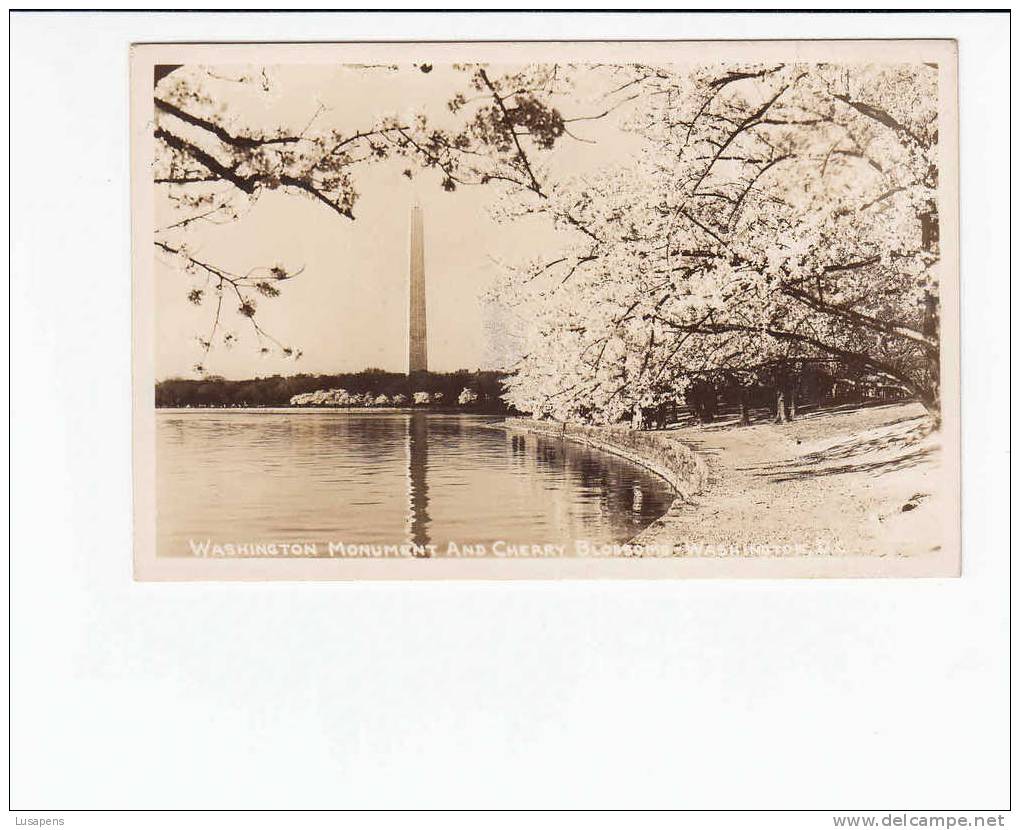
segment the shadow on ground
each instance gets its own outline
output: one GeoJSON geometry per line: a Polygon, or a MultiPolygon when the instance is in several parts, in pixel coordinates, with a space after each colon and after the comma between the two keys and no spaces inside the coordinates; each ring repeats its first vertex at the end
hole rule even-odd
{"type": "Polygon", "coordinates": [[[884,473],[906,468],[922,462],[934,455],[937,447],[924,441],[933,430],[932,422],[912,416],[904,416],[878,425],[863,436],[853,436],[825,448],[778,462],[743,469],[757,476],[768,478],[775,483],[853,473],[884,473]]]}

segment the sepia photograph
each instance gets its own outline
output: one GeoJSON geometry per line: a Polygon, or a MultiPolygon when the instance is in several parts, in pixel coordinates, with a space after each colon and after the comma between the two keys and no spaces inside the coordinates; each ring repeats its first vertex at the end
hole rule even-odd
{"type": "Polygon", "coordinates": [[[358,826],[390,828],[408,811],[428,827],[562,825],[561,812],[617,812],[642,828],[835,828],[1007,828],[1012,783],[1011,356],[1010,18],[1005,10],[447,11],[402,10],[13,10],[10,16],[10,304],[9,809],[17,826],[171,830],[185,820],[197,830],[331,824],[331,813],[356,813],[358,826]]]}
{"type": "Polygon", "coordinates": [[[132,53],[136,576],[141,579],[773,576],[949,576],[959,574],[959,470],[956,51],[951,41],[643,43],[135,45],[132,53]]]}

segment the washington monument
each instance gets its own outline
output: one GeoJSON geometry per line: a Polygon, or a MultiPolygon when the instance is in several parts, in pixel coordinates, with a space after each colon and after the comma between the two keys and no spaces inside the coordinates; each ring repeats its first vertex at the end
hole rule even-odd
{"type": "Polygon", "coordinates": [[[425,284],[423,226],[423,218],[421,206],[416,204],[411,208],[410,217],[409,290],[409,301],[408,376],[427,371],[426,289],[425,284]]]}

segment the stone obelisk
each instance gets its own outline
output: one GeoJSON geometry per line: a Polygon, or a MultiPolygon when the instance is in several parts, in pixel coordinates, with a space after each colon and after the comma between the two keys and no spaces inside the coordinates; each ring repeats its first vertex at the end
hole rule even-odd
{"type": "Polygon", "coordinates": [[[423,218],[421,206],[416,204],[411,208],[410,219],[409,288],[409,305],[408,376],[427,371],[426,289],[425,284],[423,226],[423,218]]]}

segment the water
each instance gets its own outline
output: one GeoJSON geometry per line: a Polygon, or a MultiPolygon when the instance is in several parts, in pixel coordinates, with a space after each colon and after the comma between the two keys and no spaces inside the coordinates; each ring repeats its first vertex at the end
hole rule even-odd
{"type": "Polygon", "coordinates": [[[364,413],[322,410],[161,410],[157,412],[157,475],[158,555],[192,556],[191,540],[223,544],[314,543],[325,556],[329,544],[435,544],[442,556],[449,544],[490,546],[499,540],[522,545],[551,543],[572,546],[577,539],[606,543],[627,541],[667,510],[673,496],[667,484],[636,464],[568,442],[490,428],[499,418],[421,413],[364,413]]]}

